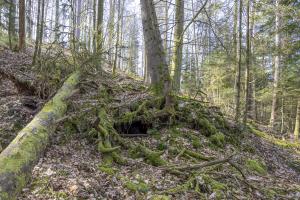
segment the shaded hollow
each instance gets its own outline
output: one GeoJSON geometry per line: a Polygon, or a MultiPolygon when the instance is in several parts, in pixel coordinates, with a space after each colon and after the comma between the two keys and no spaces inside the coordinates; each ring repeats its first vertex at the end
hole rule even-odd
{"type": "Polygon", "coordinates": [[[134,137],[147,136],[147,130],[153,126],[150,124],[143,123],[142,121],[134,121],[130,123],[125,123],[115,124],[114,127],[121,136],[128,137],[134,137]]]}

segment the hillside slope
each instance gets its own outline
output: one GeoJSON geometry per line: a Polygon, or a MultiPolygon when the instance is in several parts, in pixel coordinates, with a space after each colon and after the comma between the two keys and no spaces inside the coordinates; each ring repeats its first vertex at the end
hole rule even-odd
{"type": "MultiPolygon", "coordinates": [[[[210,107],[199,101],[181,97],[177,97],[178,106],[173,114],[163,115],[157,115],[159,110],[157,100],[142,82],[132,77],[121,75],[111,76],[110,71],[106,71],[100,74],[86,76],[80,86],[80,92],[73,96],[66,116],[58,121],[60,127],[51,137],[51,144],[32,172],[32,180],[24,190],[18,199],[151,199],[300,199],[299,150],[299,146],[295,145],[280,146],[267,138],[263,136],[264,132],[259,131],[252,126],[241,132],[233,123],[228,120],[214,107],[210,107]],[[122,160],[107,161],[107,155],[99,145],[102,139],[97,130],[98,123],[112,133],[112,127],[123,136],[120,140],[117,136],[111,135],[111,145],[118,148],[113,150],[122,160]],[[99,116],[99,112],[104,109],[107,114],[99,116]],[[105,123],[100,121],[106,117],[105,123]]],[[[0,134],[1,144],[5,147],[19,129],[27,123],[36,112],[20,102],[24,96],[18,96],[14,84],[5,79],[1,83],[1,101],[7,102],[1,105],[1,113],[10,113],[16,106],[20,111],[10,115],[2,115],[0,134]]],[[[35,96],[30,98],[42,105],[44,101],[35,96]]]]}

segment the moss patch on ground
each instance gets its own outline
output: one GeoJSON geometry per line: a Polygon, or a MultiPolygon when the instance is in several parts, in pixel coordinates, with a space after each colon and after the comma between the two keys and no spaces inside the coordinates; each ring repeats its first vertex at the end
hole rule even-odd
{"type": "Polygon", "coordinates": [[[261,161],[252,159],[248,159],[246,162],[246,167],[251,171],[253,171],[261,175],[265,175],[267,174],[267,170],[266,167],[261,161]]]}

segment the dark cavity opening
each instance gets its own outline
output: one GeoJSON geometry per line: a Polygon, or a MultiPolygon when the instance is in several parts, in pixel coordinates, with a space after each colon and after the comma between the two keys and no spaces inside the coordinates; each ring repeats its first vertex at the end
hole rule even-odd
{"type": "Polygon", "coordinates": [[[131,123],[124,123],[116,125],[114,127],[118,132],[121,136],[128,137],[139,137],[148,136],[147,131],[152,126],[149,124],[147,124],[140,121],[135,121],[131,123]]]}

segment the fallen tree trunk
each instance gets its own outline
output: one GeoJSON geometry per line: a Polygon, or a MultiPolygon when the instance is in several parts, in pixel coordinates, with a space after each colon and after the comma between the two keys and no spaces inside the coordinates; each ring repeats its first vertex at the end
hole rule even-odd
{"type": "Polygon", "coordinates": [[[56,126],[56,120],[60,119],[65,113],[67,109],[67,99],[76,91],[76,87],[80,79],[80,72],[75,72],[67,79],[61,88],[57,93],[43,108],[26,127],[21,130],[16,137],[10,144],[0,155],[0,200],[9,200],[16,199],[18,194],[26,184],[29,181],[32,169],[45,149],[49,139],[49,134],[55,130],[56,126]]]}

